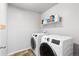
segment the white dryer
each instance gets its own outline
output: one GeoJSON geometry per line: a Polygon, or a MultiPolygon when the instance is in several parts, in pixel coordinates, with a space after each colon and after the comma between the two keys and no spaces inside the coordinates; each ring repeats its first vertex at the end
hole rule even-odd
{"type": "Polygon", "coordinates": [[[39,56],[39,51],[40,43],[40,39],[41,39],[44,34],[45,36],[45,33],[33,33],[31,39],[31,47],[35,55],[39,56]]]}
{"type": "Polygon", "coordinates": [[[43,36],[41,40],[40,51],[40,56],[72,56],[73,54],[73,43],[72,38],[67,36],[53,35],[46,35],[44,36],[43,36]]]}

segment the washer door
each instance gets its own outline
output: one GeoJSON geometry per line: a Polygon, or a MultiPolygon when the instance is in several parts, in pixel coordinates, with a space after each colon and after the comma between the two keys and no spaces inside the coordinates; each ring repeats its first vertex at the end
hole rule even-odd
{"type": "Polygon", "coordinates": [[[36,43],[34,38],[32,36],[31,41],[31,47],[34,51],[36,47],[36,43]]]}
{"type": "Polygon", "coordinates": [[[52,49],[51,48],[47,43],[42,43],[40,46],[40,55],[43,56],[57,56],[54,50],[52,49]]]}

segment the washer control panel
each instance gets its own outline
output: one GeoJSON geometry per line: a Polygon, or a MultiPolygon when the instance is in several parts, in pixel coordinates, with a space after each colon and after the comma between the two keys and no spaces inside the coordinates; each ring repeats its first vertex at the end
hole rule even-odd
{"type": "Polygon", "coordinates": [[[60,43],[60,41],[55,39],[52,39],[51,42],[52,43],[59,45],[60,43]]]}
{"type": "Polygon", "coordinates": [[[55,38],[47,37],[45,36],[43,37],[44,41],[49,42],[52,44],[60,45],[60,40],[58,40],[55,38]]]}

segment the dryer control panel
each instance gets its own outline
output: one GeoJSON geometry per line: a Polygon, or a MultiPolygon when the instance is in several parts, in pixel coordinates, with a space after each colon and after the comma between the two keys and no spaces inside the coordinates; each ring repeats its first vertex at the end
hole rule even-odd
{"type": "Polygon", "coordinates": [[[59,45],[60,43],[60,41],[55,39],[52,39],[51,43],[53,43],[59,45]]]}

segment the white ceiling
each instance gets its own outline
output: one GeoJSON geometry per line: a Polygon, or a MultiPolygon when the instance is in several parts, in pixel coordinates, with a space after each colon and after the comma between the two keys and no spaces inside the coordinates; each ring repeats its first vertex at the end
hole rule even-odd
{"type": "Polygon", "coordinates": [[[41,13],[45,12],[47,10],[57,4],[58,3],[11,3],[8,5],[11,5],[22,9],[31,11],[41,13]]]}

